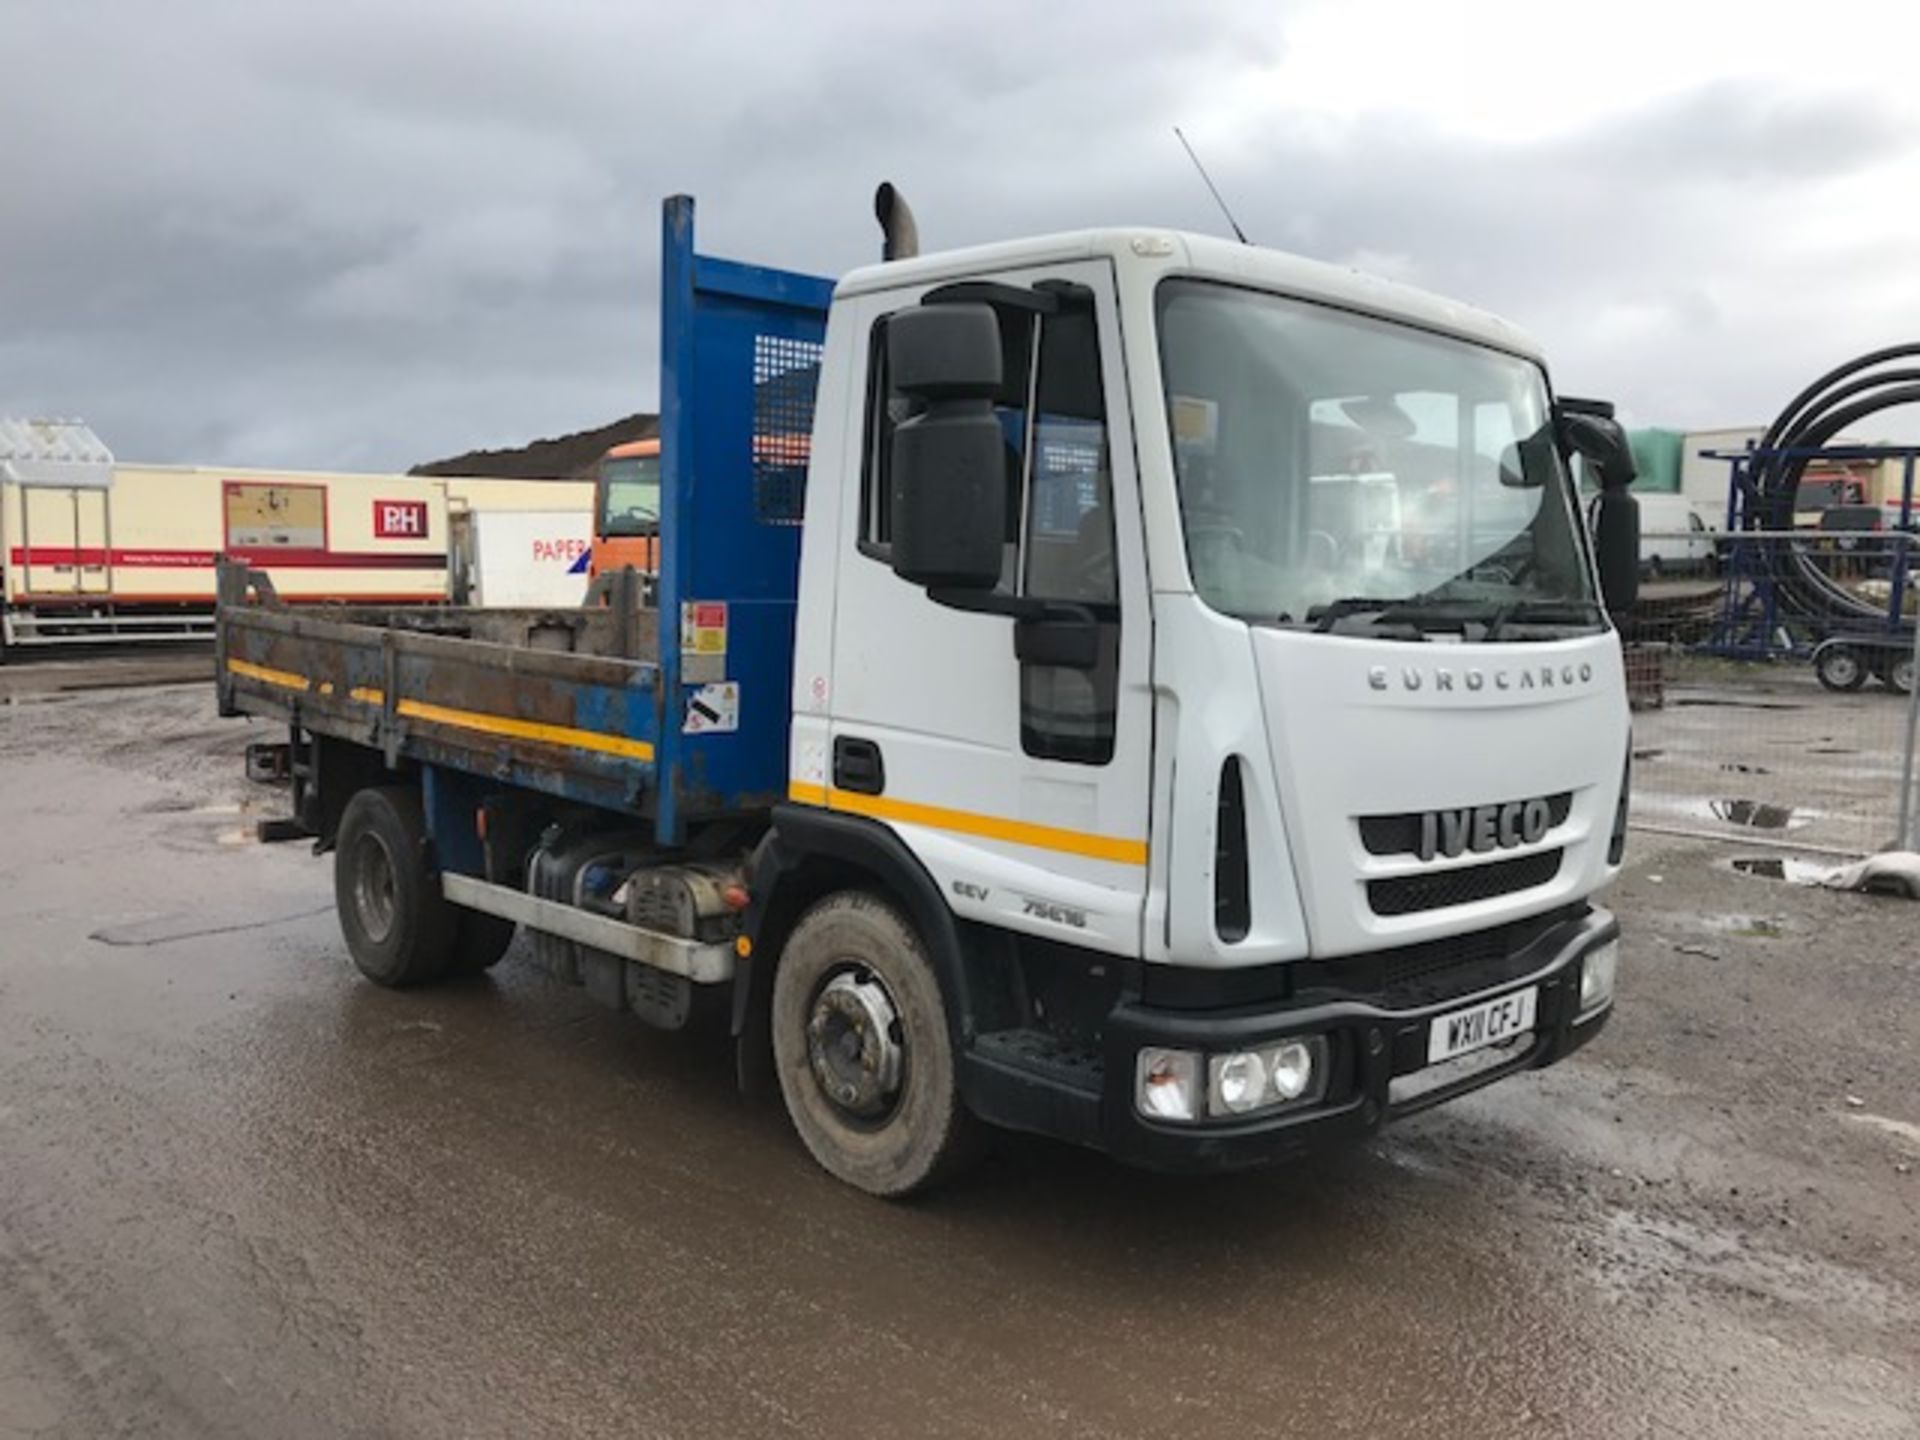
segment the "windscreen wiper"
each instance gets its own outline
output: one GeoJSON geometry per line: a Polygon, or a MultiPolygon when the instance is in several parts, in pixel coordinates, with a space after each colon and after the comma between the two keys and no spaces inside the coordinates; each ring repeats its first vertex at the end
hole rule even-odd
{"type": "Polygon", "coordinates": [[[1326,633],[1340,620],[1350,615],[1370,613],[1378,624],[1408,626],[1417,631],[1458,628],[1475,619],[1481,603],[1469,599],[1444,597],[1427,594],[1387,599],[1355,596],[1334,601],[1309,614],[1319,633],[1326,633]]]}
{"type": "Polygon", "coordinates": [[[1326,633],[1340,620],[1348,616],[1368,612],[1385,612],[1410,603],[1404,598],[1383,598],[1359,596],[1350,596],[1331,601],[1308,612],[1308,618],[1317,633],[1326,633]]]}

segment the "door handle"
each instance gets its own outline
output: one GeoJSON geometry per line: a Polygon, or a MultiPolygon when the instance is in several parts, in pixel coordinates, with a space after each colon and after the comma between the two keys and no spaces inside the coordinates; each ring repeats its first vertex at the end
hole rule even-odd
{"type": "Polygon", "coordinates": [[[884,766],[880,749],[876,742],[862,737],[836,736],[833,748],[833,785],[837,788],[857,793],[878,795],[883,792],[885,783],[884,766]]]}

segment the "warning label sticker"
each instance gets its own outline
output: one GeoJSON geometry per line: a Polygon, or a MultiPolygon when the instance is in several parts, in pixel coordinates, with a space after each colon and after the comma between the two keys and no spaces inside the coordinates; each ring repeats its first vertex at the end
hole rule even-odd
{"type": "Polygon", "coordinates": [[[728,605],[723,601],[687,601],[682,604],[681,650],[685,654],[708,655],[724,655],[727,651],[728,605]]]}
{"type": "Polygon", "coordinates": [[[702,685],[688,694],[682,732],[686,734],[724,733],[738,731],[739,682],[722,682],[702,685]]]}

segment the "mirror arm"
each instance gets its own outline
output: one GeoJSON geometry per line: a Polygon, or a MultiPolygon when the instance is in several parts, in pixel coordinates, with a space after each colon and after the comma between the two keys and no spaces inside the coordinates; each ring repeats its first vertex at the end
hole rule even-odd
{"type": "Polygon", "coordinates": [[[1014,621],[1013,636],[1016,658],[1023,663],[1085,670],[1097,668],[1100,617],[1091,605],[933,586],[926,593],[935,603],[970,613],[1006,616],[1014,621]]]}
{"type": "Polygon", "coordinates": [[[1006,616],[1018,620],[1037,620],[1051,617],[1055,607],[1053,603],[1031,597],[1007,595],[998,592],[935,586],[928,588],[927,595],[935,604],[970,613],[1006,616]]]}

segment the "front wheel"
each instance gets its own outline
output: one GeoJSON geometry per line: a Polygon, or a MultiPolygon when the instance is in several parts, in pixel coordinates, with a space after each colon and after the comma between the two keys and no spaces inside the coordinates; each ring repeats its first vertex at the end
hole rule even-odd
{"type": "Polygon", "coordinates": [[[870,1194],[902,1198],[952,1176],[977,1154],[977,1123],[960,1101],[954,1048],[939,980],[924,944],[907,918],[892,904],[870,893],[849,891],[816,903],[801,919],[785,946],[774,977],[771,1022],[775,1064],[787,1110],[811,1154],[830,1173],[870,1194]]]}

